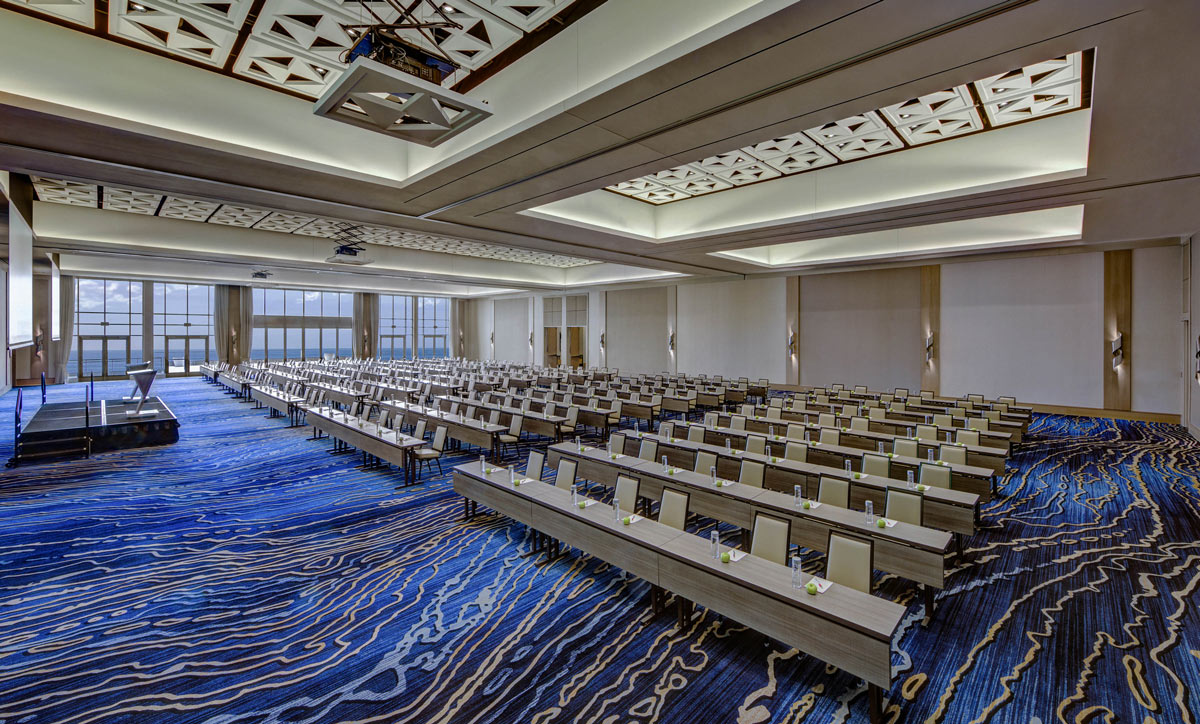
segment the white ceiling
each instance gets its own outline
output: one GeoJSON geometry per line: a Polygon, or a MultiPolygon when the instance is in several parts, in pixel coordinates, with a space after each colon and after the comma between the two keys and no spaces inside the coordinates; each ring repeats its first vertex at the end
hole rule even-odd
{"type": "Polygon", "coordinates": [[[869,111],[790,134],[605,187],[609,191],[652,204],[661,205],[838,164],[881,155],[1077,109],[1083,106],[1083,52],[1076,52],[968,83],[922,95],[904,102],[869,111]]]}
{"type": "Polygon", "coordinates": [[[33,181],[39,201],[155,216],[181,220],[332,239],[340,232],[352,228],[356,240],[371,244],[505,261],[566,269],[599,263],[594,260],[420,233],[372,225],[360,225],[337,219],[286,213],[198,199],[191,199],[67,180],[35,177],[33,181]]]}

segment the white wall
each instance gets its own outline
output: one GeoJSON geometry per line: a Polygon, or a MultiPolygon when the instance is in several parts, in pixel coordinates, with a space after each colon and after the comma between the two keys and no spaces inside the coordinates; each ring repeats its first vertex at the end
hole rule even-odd
{"type": "Polygon", "coordinates": [[[941,333],[938,348],[942,393],[953,395],[980,393],[986,396],[1012,395],[1022,402],[1103,408],[1103,254],[1087,253],[941,265],[941,333]]]}
{"type": "Polygon", "coordinates": [[[872,389],[920,388],[920,375],[924,344],[920,326],[920,269],[910,268],[806,276],[800,277],[800,383],[806,385],[821,385],[839,382],[848,385],[863,384],[872,389]]]}
{"type": "Polygon", "coordinates": [[[528,363],[530,355],[528,338],[531,330],[529,315],[530,299],[526,297],[512,299],[499,299],[494,301],[495,359],[505,361],[528,363]]]}
{"type": "Polygon", "coordinates": [[[1132,254],[1132,334],[1130,356],[1132,375],[1132,407],[1133,411],[1180,414],[1179,385],[1183,329],[1179,313],[1182,290],[1181,250],[1178,246],[1135,249],[1132,254]]]}
{"type": "Polygon", "coordinates": [[[744,376],[754,379],[767,378],[774,382],[784,382],[786,378],[787,340],[786,277],[770,279],[679,285],[677,303],[677,360],[679,372],[690,374],[716,374],[734,378],[744,376]]]}
{"type": "Polygon", "coordinates": [[[491,360],[492,356],[491,334],[494,330],[494,301],[490,299],[468,300],[467,306],[468,310],[467,328],[465,334],[467,347],[466,356],[472,359],[491,360]]]}
{"type": "Polygon", "coordinates": [[[672,362],[667,345],[668,333],[668,286],[606,292],[606,350],[607,366],[629,372],[650,373],[668,370],[672,362]]]}

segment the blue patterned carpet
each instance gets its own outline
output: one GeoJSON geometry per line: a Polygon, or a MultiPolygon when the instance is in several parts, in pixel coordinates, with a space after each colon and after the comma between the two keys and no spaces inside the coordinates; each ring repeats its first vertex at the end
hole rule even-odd
{"type": "MultiPolygon", "coordinates": [[[[358,471],[356,455],[331,455],[329,439],[316,442],[196,379],[162,381],[156,389],[183,422],[179,444],[0,472],[0,724],[172,722],[268,723],[389,722],[837,722],[865,720],[866,694],[859,682],[725,619],[706,614],[682,633],[671,615],[650,616],[647,586],[586,557],[570,555],[549,565],[529,557],[525,529],[489,514],[464,524],[447,476],[400,490],[396,471],[358,471]]],[[[1042,416],[1016,454],[1001,497],[984,511],[985,530],[968,543],[969,558],[953,573],[931,626],[921,626],[919,597],[907,582],[881,577],[878,594],[912,605],[893,658],[896,674],[884,719],[891,722],[1195,722],[1200,716],[1200,447],[1173,426],[1042,416]]],[[[0,399],[1,449],[11,448],[12,393],[0,399]]],[[[52,389],[51,402],[81,398],[81,386],[52,389]]],[[[98,385],[98,398],[124,394],[126,383],[98,385]]]]}

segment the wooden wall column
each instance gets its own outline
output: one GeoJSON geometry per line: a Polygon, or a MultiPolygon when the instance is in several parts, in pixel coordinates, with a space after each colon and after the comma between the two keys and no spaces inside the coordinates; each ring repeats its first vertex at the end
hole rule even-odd
{"type": "Polygon", "coordinates": [[[1104,252],[1104,340],[1103,345],[1104,373],[1104,408],[1110,410],[1131,410],[1132,354],[1132,249],[1104,252]],[[1112,367],[1112,343],[1119,334],[1123,339],[1123,361],[1117,368],[1112,367]]]}
{"type": "Polygon", "coordinates": [[[920,314],[922,339],[920,365],[921,363],[921,390],[931,390],[936,394],[940,394],[940,364],[942,340],[940,330],[940,265],[921,266],[921,303],[920,314]],[[925,341],[931,333],[933,337],[933,360],[925,360],[925,341]]]}

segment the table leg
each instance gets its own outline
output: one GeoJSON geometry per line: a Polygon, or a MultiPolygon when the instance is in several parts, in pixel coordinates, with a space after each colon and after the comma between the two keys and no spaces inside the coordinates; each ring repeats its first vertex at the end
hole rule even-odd
{"type": "Polygon", "coordinates": [[[881,688],[873,684],[868,684],[868,696],[869,718],[871,724],[881,724],[882,720],[881,701],[881,688]]]}

